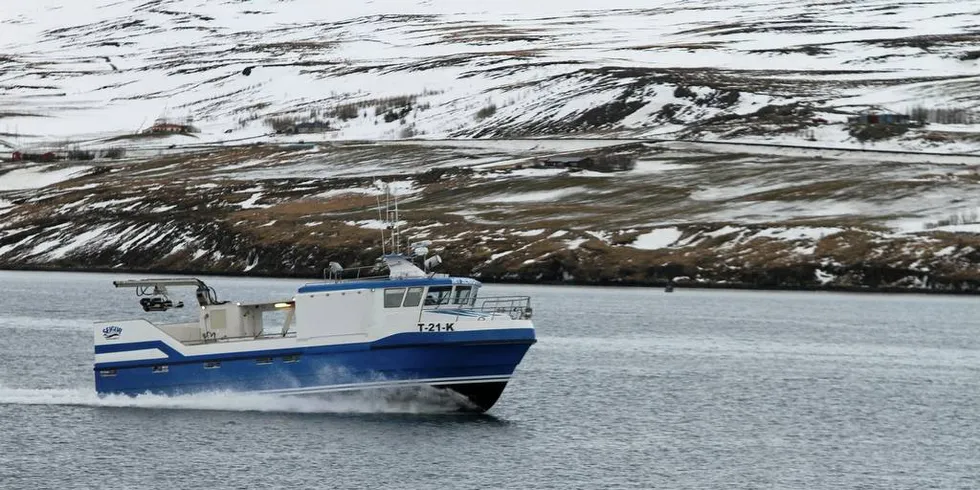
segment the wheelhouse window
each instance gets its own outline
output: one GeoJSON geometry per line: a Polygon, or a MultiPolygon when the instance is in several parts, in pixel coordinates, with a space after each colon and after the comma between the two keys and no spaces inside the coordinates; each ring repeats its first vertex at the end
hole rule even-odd
{"type": "Polygon", "coordinates": [[[157,366],[153,366],[152,369],[152,373],[158,374],[165,373],[169,372],[169,366],[165,365],[159,365],[157,366]]]}
{"type": "Polygon", "coordinates": [[[282,357],[284,363],[294,363],[299,361],[300,359],[300,355],[296,354],[295,355],[291,355],[283,356],[283,359],[282,357]]]}
{"type": "Polygon", "coordinates": [[[453,297],[452,303],[459,305],[467,305],[471,303],[471,298],[472,286],[456,286],[453,297]]]}
{"type": "Polygon", "coordinates": [[[220,368],[221,364],[220,362],[216,361],[210,361],[204,363],[204,368],[207,369],[213,369],[220,368]]]}
{"type": "Polygon", "coordinates": [[[256,364],[259,365],[269,365],[273,363],[273,358],[269,357],[265,357],[263,358],[257,358],[256,360],[256,364]]]}
{"type": "Polygon", "coordinates": [[[425,305],[444,305],[449,304],[451,296],[452,286],[433,286],[428,289],[425,301],[425,305]]]}
{"type": "Polygon", "coordinates": [[[389,288],[384,290],[384,308],[394,308],[401,307],[403,298],[407,289],[403,288],[389,288]]]}
{"type": "Polygon", "coordinates": [[[422,297],[424,289],[423,287],[412,287],[408,289],[404,300],[403,307],[417,307],[421,302],[422,297]]]}

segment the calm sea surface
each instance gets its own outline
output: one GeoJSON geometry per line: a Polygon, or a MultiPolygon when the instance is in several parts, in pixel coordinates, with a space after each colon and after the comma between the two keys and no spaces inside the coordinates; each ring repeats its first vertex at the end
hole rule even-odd
{"type": "MultiPolygon", "coordinates": [[[[488,286],[483,294],[532,294],[539,337],[495,408],[483,416],[448,414],[421,403],[394,405],[369,397],[331,402],[217,394],[188,397],[96,398],[92,385],[92,321],[143,315],[131,290],[113,290],[110,275],[0,272],[0,489],[79,488],[378,488],[409,489],[513,488],[824,489],[859,488],[906,489],[980,487],[980,299],[963,297],[861,295],[679,290],[670,295],[656,289],[488,286]]],[[[218,278],[209,281],[223,298],[255,299],[289,297],[300,281],[218,278]]]]}

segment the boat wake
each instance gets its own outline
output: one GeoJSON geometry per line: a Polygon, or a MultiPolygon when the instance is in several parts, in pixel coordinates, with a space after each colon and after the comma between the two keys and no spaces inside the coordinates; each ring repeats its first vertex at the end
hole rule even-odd
{"type": "Polygon", "coordinates": [[[337,394],[326,397],[305,397],[226,392],[209,392],[191,395],[171,396],[148,394],[133,397],[124,395],[99,395],[90,389],[45,389],[11,388],[0,385],[0,405],[39,405],[116,408],[194,410],[258,412],[354,414],[383,413],[428,414],[456,412],[460,408],[459,401],[436,392],[420,392],[411,397],[395,396],[378,390],[362,392],[337,394]]]}

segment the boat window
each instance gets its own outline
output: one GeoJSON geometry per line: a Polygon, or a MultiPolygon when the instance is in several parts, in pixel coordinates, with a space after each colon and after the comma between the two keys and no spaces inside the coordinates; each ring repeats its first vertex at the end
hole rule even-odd
{"type": "Polygon", "coordinates": [[[425,301],[425,305],[442,305],[449,304],[449,302],[451,295],[452,286],[435,286],[429,288],[425,301]]]}
{"type": "Polygon", "coordinates": [[[421,301],[424,288],[422,287],[413,287],[408,289],[404,300],[403,307],[417,307],[421,301]]]}
{"type": "Polygon", "coordinates": [[[99,373],[101,377],[113,377],[117,375],[117,370],[115,369],[103,369],[99,371],[99,373]]]}
{"type": "Polygon", "coordinates": [[[394,308],[402,306],[402,300],[405,293],[405,288],[389,288],[384,290],[384,308],[394,308]]]}
{"type": "Polygon", "coordinates": [[[256,359],[256,364],[261,365],[268,365],[273,363],[273,358],[269,357],[264,357],[266,358],[260,358],[256,359]]]}
{"type": "Polygon", "coordinates": [[[464,305],[469,304],[470,300],[471,286],[457,286],[455,290],[452,303],[455,304],[464,305]]]}
{"type": "Polygon", "coordinates": [[[216,361],[210,361],[204,363],[204,368],[207,369],[213,369],[220,368],[221,364],[220,362],[216,361]]]}
{"type": "Polygon", "coordinates": [[[291,355],[283,356],[283,362],[286,363],[294,363],[299,361],[300,357],[301,356],[297,354],[295,355],[291,355]]]}
{"type": "Polygon", "coordinates": [[[165,365],[159,365],[157,366],[153,366],[152,368],[152,372],[155,373],[167,373],[169,370],[169,366],[165,365]]]}

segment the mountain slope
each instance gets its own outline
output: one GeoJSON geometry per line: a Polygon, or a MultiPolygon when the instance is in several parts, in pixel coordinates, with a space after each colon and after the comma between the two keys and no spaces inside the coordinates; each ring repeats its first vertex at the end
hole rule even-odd
{"type": "MultiPolygon", "coordinates": [[[[258,138],[272,131],[268,120],[282,116],[328,121],[336,131],[304,138],[383,139],[406,137],[523,136],[577,132],[638,136],[674,134],[690,137],[725,137],[812,140],[822,144],[859,144],[844,129],[845,112],[876,105],[903,111],[913,106],[944,107],[973,112],[980,104],[980,7],[968,0],[791,2],[744,0],[664,2],[654,8],[640,0],[604,1],[601,10],[588,1],[479,3],[438,0],[422,2],[378,1],[360,5],[327,5],[315,0],[198,2],[186,0],[94,0],[70,3],[42,0],[5,6],[0,28],[0,139],[16,147],[67,141],[105,145],[105,139],[146,129],[159,115],[178,120],[190,117],[201,133],[167,139],[166,145],[258,138]],[[766,106],[796,104],[790,110],[761,112],[766,106]]],[[[881,144],[915,149],[932,146],[971,151],[977,147],[973,125],[933,128],[953,136],[923,140],[921,131],[881,144]]],[[[115,141],[134,146],[160,145],[159,141],[115,141]]]]}
{"type": "Polygon", "coordinates": [[[0,267],[318,276],[331,260],[350,266],[370,266],[379,255],[378,180],[388,182],[401,197],[403,235],[409,240],[433,240],[433,250],[445,259],[442,271],[496,280],[571,282],[593,284],[657,284],[671,278],[706,285],[765,287],[916,289],[980,292],[977,189],[980,157],[867,153],[729,145],[558,140],[492,141],[476,140],[468,142],[355,143],[324,145],[266,145],[204,150],[188,154],[81,164],[23,164],[0,176],[0,239],[0,267]],[[556,154],[597,160],[616,156],[636,159],[629,167],[594,170],[563,166],[556,154]]]}

